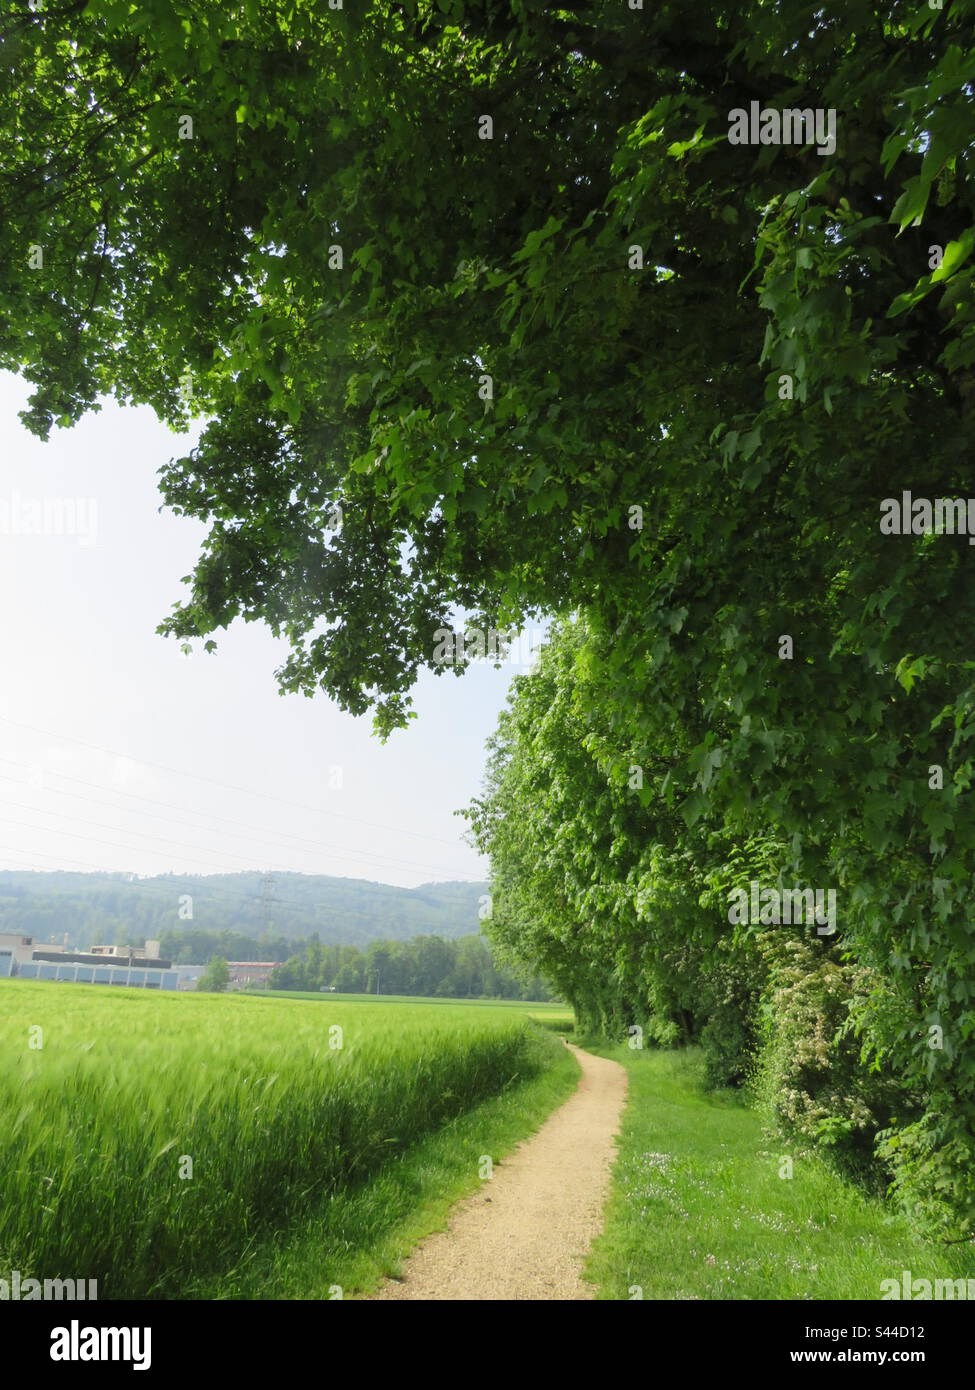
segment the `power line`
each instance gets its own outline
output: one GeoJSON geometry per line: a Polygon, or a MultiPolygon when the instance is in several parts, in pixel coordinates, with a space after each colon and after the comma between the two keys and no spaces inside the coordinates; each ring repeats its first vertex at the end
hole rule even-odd
{"type": "MultiPolygon", "coordinates": [[[[224,820],[233,825],[258,830],[259,837],[237,834],[237,839],[250,839],[262,845],[275,844],[280,848],[293,852],[310,853],[296,846],[283,843],[274,832],[262,832],[261,828],[210,812],[187,810],[177,805],[141,795],[105,787],[59,772],[48,772],[47,775],[75,782],[81,785],[161,806],[182,812],[183,816],[192,815],[218,820],[224,820]]],[[[318,853],[332,849],[337,850],[343,855],[360,858],[367,864],[374,861],[411,868],[450,873],[457,872],[447,866],[403,860],[390,856],[345,846],[329,844],[286,832],[280,833],[310,846],[318,853]]],[[[66,796],[125,813],[126,808],[115,805],[111,802],[93,798],[59,788],[46,787],[53,795],[66,796]]],[[[139,811],[135,813],[178,824],[184,824],[185,828],[206,830],[210,833],[226,835],[231,833],[214,827],[185,826],[186,822],[152,812],[139,811]]],[[[0,761],[17,767],[28,768],[28,764],[0,756],[0,761]]],[[[0,780],[10,781],[17,785],[23,785],[19,779],[0,773],[0,780]]],[[[137,831],[122,831],[131,834],[142,834],[137,831]]],[[[28,807],[27,809],[43,810],[43,808],[28,807]]],[[[42,812],[50,814],[64,814],[59,812],[42,812]]],[[[179,841],[170,841],[170,843],[185,844],[179,841]]],[[[217,850],[217,854],[229,852],[217,850]]],[[[337,858],[336,854],[325,857],[337,858]]],[[[24,803],[6,803],[22,805],[24,803]]]]}
{"type": "MultiPolygon", "coordinates": [[[[322,841],[283,830],[270,830],[207,810],[198,810],[121,789],[91,782],[63,772],[45,768],[41,770],[45,777],[54,777],[96,790],[106,791],[111,795],[142,801],[177,811],[184,817],[189,815],[203,817],[224,822],[243,829],[257,831],[261,843],[283,839],[292,839],[319,849],[323,847],[322,841]]],[[[415,867],[443,869],[444,866],[433,866],[415,861],[401,861],[389,856],[372,856],[415,867]]],[[[31,764],[0,755],[0,762],[30,770],[31,764]]],[[[358,851],[352,847],[325,844],[325,848],[334,848],[367,854],[369,851],[358,851]]],[[[97,801],[93,798],[80,798],[118,810],[124,810],[108,802],[97,801]]],[[[59,788],[48,788],[60,795],[76,795],[59,788]]],[[[158,815],[158,819],[173,819],[158,815]]],[[[216,829],[214,833],[227,833],[216,829]]],[[[215,828],[209,827],[198,827],[210,830],[215,828]]],[[[282,848],[294,848],[282,844],[282,848]]],[[[9,778],[12,782],[18,779],[9,778]]]]}
{"type": "MultiPolygon", "coordinates": [[[[0,816],[0,821],[43,832],[48,835],[61,835],[109,845],[114,848],[137,854],[146,852],[143,847],[126,845],[116,840],[107,840],[102,837],[94,837],[58,827],[41,826],[18,819],[0,816]]],[[[144,839],[177,846],[182,849],[194,847],[187,842],[161,837],[149,832],[126,829],[95,821],[89,821],[85,824],[144,839]]],[[[19,802],[3,801],[0,805],[25,809],[50,816],[67,818],[65,814],[55,810],[47,810],[19,802]]],[[[210,854],[238,860],[249,867],[253,864],[251,858],[235,854],[231,851],[213,850],[210,854]]],[[[300,875],[303,871],[280,865],[271,865],[283,873],[300,875]]],[[[212,863],[191,856],[192,862],[199,863],[213,872],[212,863]]],[[[325,859],[334,859],[339,857],[325,854],[325,859]]],[[[225,868],[222,872],[234,872],[225,868]]]]}
{"type": "MultiPolygon", "coordinates": [[[[18,819],[0,816],[0,821],[34,830],[39,830],[48,835],[56,834],[102,844],[134,854],[145,853],[144,848],[125,845],[117,841],[107,840],[102,837],[95,837],[56,827],[41,826],[18,819]]],[[[121,833],[152,839],[157,838],[144,832],[132,831],[122,831],[121,833]]],[[[34,810],[40,813],[57,816],[63,814],[55,811],[48,812],[38,808],[28,806],[24,809],[34,810]]],[[[117,831],[118,827],[108,826],[98,822],[89,822],[92,825],[117,831]]],[[[233,858],[242,858],[229,852],[220,850],[212,852],[233,858]]],[[[163,842],[183,846],[186,842],[164,840],[163,842]]],[[[201,860],[192,861],[203,864],[212,871],[212,864],[201,860]]],[[[18,806],[24,804],[5,802],[5,806],[18,806]]],[[[223,872],[234,872],[224,868],[223,872]]],[[[286,872],[298,872],[292,870],[286,872]]]]}
{"type": "Polygon", "coordinates": [[[285,805],[376,829],[386,830],[414,838],[429,839],[455,847],[455,843],[444,838],[349,816],[271,794],[234,784],[230,784],[199,774],[189,772],[88,742],[71,735],[56,732],[13,719],[5,715],[0,715],[3,722],[52,738],[70,741],[93,750],[180,776],[186,777],[225,789],[274,801],[285,805]]]}
{"type": "Polygon", "coordinates": [[[278,900],[274,893],[275,876],[269,872],[263,876],[261,883],[260,910],[262,927],[265,931],[269,931],[273,914],[273,908],[278,900]]]}

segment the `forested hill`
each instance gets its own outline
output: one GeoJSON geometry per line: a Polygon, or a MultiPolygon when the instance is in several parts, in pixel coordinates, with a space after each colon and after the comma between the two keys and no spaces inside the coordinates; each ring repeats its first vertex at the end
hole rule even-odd
{"type": "MultiPolygon", "coordinates": [[[[479,897],[487,892],[486,884],[471,882],[432,883],[409,889],[376,882],[320,875],[274,874],[271,882],[258,872],[198,876],[168,875],[140,878],[125,874],[0,871],[0,932],[21,931],[41,940],[61,941],[66,933],[73,946],[162,938],[174,931],[231,932],[268,946],[300,940],[316,933],[323,944],[366,945],[374,940],[406,939],[422,933],[454,938],[479,932],[479,897]]],[[[266,959],[285,958],[291,951],[265,950],[266,959]]]]}

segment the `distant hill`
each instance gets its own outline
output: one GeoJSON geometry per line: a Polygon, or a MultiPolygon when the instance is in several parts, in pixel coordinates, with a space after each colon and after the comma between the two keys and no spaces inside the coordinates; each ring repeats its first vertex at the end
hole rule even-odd
{"type": "Polygon", "coordinates": [[[276,873],[269,886],[260,872],[207,875],[164,875],[142,878],[121,874],[0,870],[0,931],[24,932],[40,940],[60,942],[66,933],[73,947],[167,937],[175,930],[233,933],[259,941],[293,942],[316,935],[323,944],[367,945],[374,940],[406,939],[423,933],[452,938],[478,933],[481,925],[478,915],[479,897],[488,891],[486,883],[462,882],[428,883],[413,889],[342,877],[276,873]]]}

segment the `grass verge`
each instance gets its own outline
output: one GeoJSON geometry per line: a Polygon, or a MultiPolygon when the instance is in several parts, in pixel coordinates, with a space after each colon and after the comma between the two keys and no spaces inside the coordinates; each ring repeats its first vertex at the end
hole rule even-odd
{"type": "Polygon", "coordinates": [[[916,1236],[905,1221],[879,1199],[868,1197],[837,1177],[816,1157],[797,1154],[768,1131],[763,1117],[734,1092],[705,1093],[701,1084],[702,1062],[695,1052],[632,1051],[626,1046],[605,1047],[582,1042],[588,1049],[628,1067],[630,1087],[604,1231],[592,1248],[585,1275],[597,1284],[599,1299],[720,1300],[878,1300],[884,1296],[883,1282],[910,1270],[914,1279],[957,1279],[975,1276],[971,1247],[934,1244],[916,1236]],[[779,1175],[789,1171],[783,1159],[792,1158],[792,1178],[779,1175]]]}
{"type": "Polygon", "coordinates": [[[451,1205],[481,1186],[478,1171],[482,1155],[490,1155],[495,1163],[538,1129],[551,1112],[568,1098],[577,1085],[580,1070],[571,1053],[549,1034],[538,1033],[541,1071],[535,1076],[471,1108],[409,1148],[368,1181],[333,1194],[284,1231],[262,1240],[239,1262],[219,1276],[187,1286],[181,1297],[214,1300],[319,1300],[360,1297],[374,1291],[386,1276],[399,1274],[402,1263],[421,1239],[445,1226],[451,1205]]]}

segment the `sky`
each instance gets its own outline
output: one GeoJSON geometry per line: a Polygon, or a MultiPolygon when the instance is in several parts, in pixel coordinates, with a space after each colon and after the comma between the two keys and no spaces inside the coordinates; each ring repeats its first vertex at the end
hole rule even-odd
{"type": "Polygon", "coordinates": [[[3,654],[0,688],[0,867],[155,873],[302,872],[368,879],[409,887],[426,882],[487,878],[488,864],[463,842],[467,823],[452,813],[480,792],[486,740],[493,730],[517,664],[477,665],[462,677],[423,673],[414,694],[417,720],[382,745],[372,732],[370,715],[354,718],[323,696],[280,695],[273,674],[288,649],[260,624],[238,622],[217,637],[217,653],[183,656],[177,639],[158,636],[154,629],[182,597],[206,527],[163,510],[155,473],[172,457],[187,453],[198,434],[175,435],[146,408],[122,408],[108,401],[70,430],[54,430],[46,444],[32,436],[17,419],[31,388],[13,375],[0,374],[0,415],[4,443],[0,474],[0,590],[3,654]]]}

